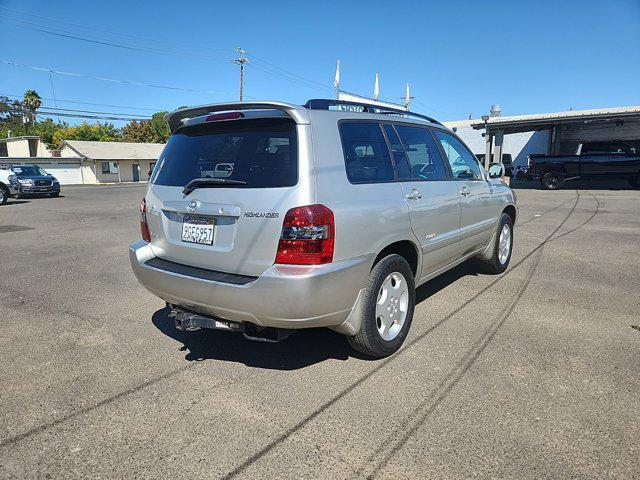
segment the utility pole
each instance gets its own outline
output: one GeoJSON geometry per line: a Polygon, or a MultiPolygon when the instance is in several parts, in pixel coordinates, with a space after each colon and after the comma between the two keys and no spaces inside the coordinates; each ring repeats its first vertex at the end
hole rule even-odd
{"type": "Polygon", "coordinates": [[[248,59],[245,57],[246,51],[239,47],[234,48],[239,53],[239,58],[233,60],[233,62],[240,65],[240,81],[239,100],[243,102],[244,84],[244,64],[248,62],[248,59]]]}
{"type": "Polygon", "coordinates": [[[410,102],[414,97],[410,95],[410,85],[408,81],[406,84],[406,93],[404,97],[400,97],[405,100],[404,101],[404,105],[406,110],[409,111],[410,109],[410,102]]]}

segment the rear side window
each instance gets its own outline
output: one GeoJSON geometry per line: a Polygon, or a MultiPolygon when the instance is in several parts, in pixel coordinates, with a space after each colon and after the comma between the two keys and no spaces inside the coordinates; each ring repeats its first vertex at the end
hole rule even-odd
{"type": "Polygon", "coordinates": [[[411,174],[411,178],[415,180],[445,180],[447,177],[446,172],[436,145],[429,131],[425,128],[396,125],[396,129],[404,147],[410,167],[411,174]]]}
{"type": "Polygon", "coordinates": [[[340,126],[347,176],[351,183],[368,183],[394,181],[394,172],[387,145],[379,123],[366,123],[342,122],[340,126]]]}
{"type": "Polygon", "coordinates": [[[198,124],[181,128],[171,137],[159,159],[152,182],[159,185],[176,186],[184,186],[192,180],[198,178],[216,178],[245,181],[246,185],[225,185],[225,188],[252,188],[285,187],[296,185],[298,178],[296,124],[290,119],[269,119],[265,118],[198,124]]]}

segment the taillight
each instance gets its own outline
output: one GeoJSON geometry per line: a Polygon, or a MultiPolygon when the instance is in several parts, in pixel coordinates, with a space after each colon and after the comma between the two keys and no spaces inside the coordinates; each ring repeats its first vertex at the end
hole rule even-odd
{"type": "Polygon", "coordinates": [[[140,224],[142,239],[147,242],[151,242],[151,237],[146,215],[147,211],[146,206],[146,200],[147,199],[143,198],[140,205],[140,224]]]}
{"type": "Polygon", "coordinates": [[[333,258],[335,231],[334,216],[332,211],[324,205],[318,204],[293,208],[288,211],[284,218],[282,232],[278,247],[275,263],[284,264],[313,265],[331,263],[333,258]]]}

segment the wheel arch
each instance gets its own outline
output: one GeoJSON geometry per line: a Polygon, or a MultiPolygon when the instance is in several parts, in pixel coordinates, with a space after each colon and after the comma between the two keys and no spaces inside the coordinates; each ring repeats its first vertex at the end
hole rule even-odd
{"type": "Polygon", "coordinates": [[[517,211],[514,205],[509,204],[503,209],[502,213],[505,213],[510,216],[512,220],[512,224],[515,226],[516,221],[517,211]]]}
{"type": "Polygon", "coordinates": [[[384,257],[391,254],[398,254],[407,260],[415,278],[417,277],[420,260],[419,250],[416,244],[409,240],[401,240],[392,243],[386,246],[379,252],[374,261],[371,268],[373,268],[384,257]]]}

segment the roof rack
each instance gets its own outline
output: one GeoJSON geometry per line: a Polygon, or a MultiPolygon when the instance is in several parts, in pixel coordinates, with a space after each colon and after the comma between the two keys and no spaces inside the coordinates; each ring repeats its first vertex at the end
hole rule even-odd
{"type": "Polygon", "coordinates": [[[346,105],[353,106],[362,107],[365,113],[386,114],[402,115],[415,117],[435,124],[442,125],[442,123],[431,117],[406,110],[393,108],[372,104],[342,100],[326,99],[310,99],[304,106],[305,108],[315,110],[328,110],[332,106],[346,105]]]}

